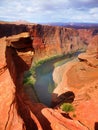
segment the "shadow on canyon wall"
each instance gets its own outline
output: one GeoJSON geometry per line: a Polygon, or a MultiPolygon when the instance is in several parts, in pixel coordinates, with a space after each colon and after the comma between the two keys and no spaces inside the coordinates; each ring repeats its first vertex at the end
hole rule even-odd
{"type": "Polygon", "coordinates": [[[50,127],[50,123],[41,112],[45,107],[44,105],[35,103],[35,101],[32,103],[25,94],[23,90],[23,86],[21,78],[23,75],[24,71],[28,70],[29,68],[29,67],[25,61],[20,57],[18,55],[15,48],[11,47],[7,47],[6,50],[6,58],[7,66],[9,70],[11,76],[14,82],[16,88],[15,97],[15,102],[18,115],[22,118],[24,122],[23,127],[23,129],[30,130],[38,130],[38,126],[36,122],[36,121],[40,124],[43,130],[49,129],[47,130],[52,130],[51,125],[50,127]],[[34,119],[35,119],[37,120],[33,120],[34,119]]]}
{"type": "Polygon", "coordinates": [[[19,34],[23,32],[28,32],[27,27],[26,25],[22,25],[8,24],[0,24],[0,38],[5,36],[9,37],[8,36],[19,34]]]}
{"type": "Polygon", "coordinates": [[[56,100],[52,102],[52,106],[50,107],[54,107],[58,105],[58,104],[62,104],[63,102],[68,103],[72,103],[74,101],[75,95],[72,91],[68,91],[64,93],[59,96],[58,95],[58,94],[53,93],[52,96],[55,97],[56,100]]]}
{"type": "Polygon", "coordinates": [[[98,130],[98,122],[95,122],[94,130],[98,130]]]}

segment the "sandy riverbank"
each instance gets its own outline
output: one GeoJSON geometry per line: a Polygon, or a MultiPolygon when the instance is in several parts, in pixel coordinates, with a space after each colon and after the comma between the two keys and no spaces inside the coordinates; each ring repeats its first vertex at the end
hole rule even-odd
{"type": "Polygon", "coordinates": [[[73,66],[79,61],[73,60],[69,62],[68,63],[58,67],[54,69],[53,75],[53,79],[54,81],[57,85],[57,86],[53,92],[53,93],[58,94],[58,96],[63,93],[69,90],[70,90],[70,88],[67,81],[67,74],[72,67],[73,69],[73,66]]]}

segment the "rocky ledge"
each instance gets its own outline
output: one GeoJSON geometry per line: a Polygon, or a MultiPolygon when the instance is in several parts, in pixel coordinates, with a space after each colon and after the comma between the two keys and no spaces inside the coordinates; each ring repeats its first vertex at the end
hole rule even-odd
{"type": "Polygon", "coordinates": [[[53,76],[54,76],[54,80],[58,83],[58,85],[56,89],[54,90],[53,95],[53,104],[56,105],[65,101],[65,102],[69,102],[70,96],[72,96],[72,94],[70,95],[69,93],[69,97],[68,99],[64,98],[64,93],[68,92],[69,91],[73,93],[75,97],[73,102],[72,100],[72,102],[75,108],[76,119],[78,120],[89,129],[92,130],[97,130],[98,128],[98,106],[98,67],[98,35],[94,36],[90,43],[86,52],[86,53],[81,54],[78,56],[79,60],[80,61],[72,61],[68,63],[67,64],[55,69],[53,76]],[[58,78],[55,78],[56,75],[58,75],[58,71],[62,76],[62,79],[58,78]],[[60,96],[61,95],[63,96],[60,96]]]}
{"type": "Polygon", "coordinates": [[[71,28],[58,27],[37,25],[33,25],[27,26],[29,25],[2,24],[1,22],[0,27],[0,37],[4,37],[0,39],[0,130],[47,130],[61,130],[59,129],[66,130],[89,130],[98,129],[98,119],[97,115],[98,105],[98,91],[97,93],[98,85],[98,68],[97,66],[98,50],[91,53],[91,50],[95,50],[98,48],[98,40],[96,43],[97,35],[93,40],[89,46],[88,50],[90,50],[85,54],[79,56],[80,61],[76,62],[71,62],[58,69],[59,75],[61,71],[61,77],[56,78],[56,82],[59,86],[54,90],[53,97],[53,101],[54,108],[49,108],[42,104],[37,101],[36,95],[32,95],[32,102],[29,98],[24,91],[22,82],[23,78],[24,71],[29,69],[34,58],[39,59],[52,56],[56,54],[63,54],[67,52],[73,51],[78,49],[84,47],[93,36],[93,30],[88,31],[83,29],[81,35],[81,30],[69,29],[71,28]],[[66,117],[66,113],[62,112],[58,105],[63,102],[73,102],[75,109],[75,113],[76,117],[75,118],[70,114],[70,118],[66,117]],[[89,32],[90,38],[86,39],[85,33],[89,32]],[[75,100],[72,99],[75,98],[75,100]]]}
{"type": "MultiPolygon", "coordinates": [[[[24,71],[28,70],[31,65],[33,59],[36,51],[36,56],[38,52],[38,57],[42,57],[42,52],[41,52],[43,49],[43,54],[44,56],[51,51],[51,54],[55,54],[55,52],[61,52],[60,53],[65,51],[64,48],[67,50],[75,50],[80,47],[84,44],[78,36],[79,36],[77,31],[73,29],[68,29],[61,27],[54,27],[35,25],[34,25],[28,29],[30,29],[29,35],[27,32],[27,25],[15,25],[1,24],[0,27],[0,37],[6,36],[8,37],[1,38],[0,41],[0,130],[47,130],[61,130],[59,129],[66,130],[87,130],[89,129],[87,123],[83,122],[88,120],[80,117],[84,116],[82,111],[82,116],[80,115],[79,110],[84,110],[78,108],[84,108],[85,104],[84,103],[88,104],[87,107],[89,107],[91,102],[90,103],[91,100],[88,102],[85,100],[81,104],[77,106],[77,111],[76,118],[67,118],[65,114],[58,108],[49,108],[42,104],[37,101],[37,100],[34,95],[32,102],[30,100],[27,96],[23,89],[23,83],[22,85],[23,75],[24,71]],[[69,37],[71,33],[72,37],[69,37]],[[42,46],[44,45],[44,42],[46,46],[42,46]],[[54,47],[57,46],[57,48],[54,47]],[[78,44],[79,41],[79,46],[78,44]],[[73,44],[70,43],[75,43],[73,44]],[[44,49],[42,48],[45,47],[44,49]]],[[[81,92],[79,96],[76,92],[76,100],[80,96],[81,98],[81,92]]],[[[94,95],[93,96],[92,101],[94,100],[97,95],[98,94],[94,95]]],[[[74,102],[75,106],[81,102],[74,102]]],[[[87,116],[90,121],[90,117],[91,113],[87,116]]],[[[97,113],[93,119],[95,122],[97,113]]],[[[94,105],[95,112],[96,114],[96,110],[97,104],[95,107],[94,105]]],[[[91,86],[91,92],[93,88],[91,86]]],[[[91,122],[91,127],[89,128],[92,128],[92,124],[91,122]]],[[[66,83],[64,82],[63,86],[66,83]]],[[[94,87],[97,89],[97,86],[94,87]]],[[[58,91],[61,92],[65,92],[63,91],[58,91]]],[[[89,112],[92,112],[92,108],[91,111],[89,112]]],[[[73,91],[74,93],[74,88],[73,91]]],[[[81,89],[77,90],[78,91],[81,89]]],[[[83,109],[86,110],[88,109],[83,109]]]]}
{"type": "Polygon", "coordinates": [[[32,103],[30,100],[24,92],[23,87],[22,80],[24,71],[28,70],[31,64],[33,56],[33,49],[31,40],[27,33],[24,33],[19,35],[15,35],[11,37],[5,37],[0,39],[0,130],[34,130],[47,130],[45,129],[52,130],[61,130],[59,129],[66,130],[87,130],[88,128],[80,123],[78,120],[65,118],[60,111],[56,110],[57,109],[48,108],[44,105],[39,103],[38,102],[35,98],[35,95],[32,103]]]}

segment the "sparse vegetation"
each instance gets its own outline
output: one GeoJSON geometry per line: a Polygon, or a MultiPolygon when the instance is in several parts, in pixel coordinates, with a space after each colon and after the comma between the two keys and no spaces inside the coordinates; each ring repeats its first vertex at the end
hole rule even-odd
{"type": "MultiPolygon", "coordinates": [[[[30,89],[30,86],[33,90],[33,95],[32,96],[36,97],[34,98],[38,100],[36,101],[40,101],[35,90],[34,85],[36,81],[36,79],[32,76],[32,72],[29,70],[30,71],[26,71],[24,74],[24,77],[23,82],[24,86],[28,88],[29,87],[30,89]]],[[[27,93],[29,96],[28,92],[27,93]]],[[[25,87],[25,89],[26,89],[26,88],[25,87]]]]}
{"type": "Polygon", "coordinates": [[[60,54],[62,55],[56,55],[43,59],[36,62],[35,60],[34,65],[36,67],[38,67],[44,63],[45,63],[49,61],[54,60],[54,59],[63,57],[65,55],[60,54]]]}
{"type": "Polygon", "coordinates": [[[64,103],[59,107],[63,110],[61,111],[65,111],[68,115],[69,112],[73,112],[75,110],[72,104],[70,103],[64,103]]]}
{"type": "Polygon", "coordinates": [[[25,71],[23,82],[24,85],[32,85],[33,86],[35,84],[36,80],[32,75],[32,72],[31,71],[27,71],[26,73],[25,71]]]}

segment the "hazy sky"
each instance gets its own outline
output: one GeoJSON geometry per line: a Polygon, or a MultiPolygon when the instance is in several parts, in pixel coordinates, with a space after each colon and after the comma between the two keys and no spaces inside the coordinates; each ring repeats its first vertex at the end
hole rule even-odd
{"type": "Polygon", "coordinates": [[[14,21],[23,20],[28,21],[34,23],[38,23],[43,22],[41,23],[48,22],[94,22],[98,23],[98,0],[0,0],[0,20],[9,21],[14,21]]]}

